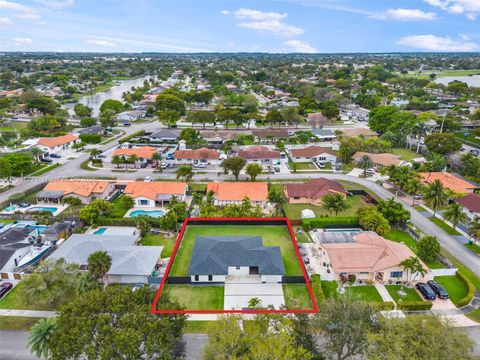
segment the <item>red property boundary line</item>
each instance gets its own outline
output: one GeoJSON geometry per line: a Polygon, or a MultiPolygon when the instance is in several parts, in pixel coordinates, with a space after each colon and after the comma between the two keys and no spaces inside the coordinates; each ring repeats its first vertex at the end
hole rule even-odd
{"type": "Polygon", "coordinates": [[[294,235],[290,220],[287,218],[186,218],[183,224],[165,272],[153,303],[151,307],[151,314],[227,314],[231,313],[240,314],[254,314],[277,313],[318,313],[318,306],[315,300],[312,289],[305,266],[301,258],[297,242],[294,235]],[[271,310],[200,310],[157,310],[158,302],[173,262],[180,244],[183,238],[186,229],[190,221],[200,221],[219,222],[230,221],[255,221],[259,222],[276,221],[284,221],[289,231],[290,236],[296,252],[297,258],[300,264],[311,301],[313,305],[313,309],[299,309],[291,310],[287,309],[271,310]]]}

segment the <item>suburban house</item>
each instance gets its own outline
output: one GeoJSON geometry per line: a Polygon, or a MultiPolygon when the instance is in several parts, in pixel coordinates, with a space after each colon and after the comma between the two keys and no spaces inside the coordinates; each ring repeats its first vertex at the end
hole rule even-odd
{"type": "Polygon", "coordinates": [[[151,134],[147,136],[148,140],[154,142],[176,142],[180,134],[180,130],[170,129],[161,129],[161,130],[154,132],[151,134]]]}
{"type": "Polygon", "coordinates": [[[253,276],[260,277],[262,282],[271,283],[280,283],[285,272],[283,261],[279,246],[263,246],[262,238],[258,236],[197,236],[195,242],[189,267],[188,274],[191,278],[191,283],[206,283],[211,282],[224,283],[228,276],[253,276]]]}
{"type": "Polygon", "coordinates": [[[270,138],[274,139],[283,138],[287,138],[289,135],[289,131],[286,129],[272,129],[274,128],[268,129],[252,129],[252,135],[258,138],[259,139],[266,139],[270,138]]]}
{"type": "Polygon", "coordinates": [[[206,148],[198,148],[200,149],[190,150],[192,149],[176,150],[174,153],[174,158],[178,164],[195,164],[200,163],[216,165],[220,164],[220,152],[212,149],[206,148]]]}
{"type": "Polygon", "coordinates": [[[93,253],[99,251],[104,251],[108,253],[112,260],[111,266],[106,275],[106,279],[108,283],[125,283],[129,284],[140,283],[149,283],[155,272],[161,263],[162,246],[137,246],[135,245],[139,238],[139,234],[129,235],[76,234],[74,234],[54,252],[50,255],[49,259],[58,259],[63,258],[68,263],[78,264],[82,270],[87,270],[88,266],[88,257],[93,253]]]}
{"type": "MultiPolygon", "coordinates": [[[[409,274],[405,270],[401,264],[405,260],[416,255],[404,244],[388,240],[373,232],[316,232],[314,236],[319,247],[321,257],[319,263],[323,265],[322,279],[341,281],[351,275],[356,276],[356,282],[363,283],[371,281],[377,281],[383,283],[394,283],[407,282],[409,274]]],[[[422,262],[423,267],[428,272],[423,276],[416,274],[412,275],[410,280],[419,281],[426,281],[432,279],[433,275],[429,268],[422,262]]]]}
{"type": "Polygon", "coordinates": [[[105,128],[99,125],[94,125],[92,126],[78,130],[78,134],[83,135],[83,134],[94,135],[103,135],[105,132],[105,128]]]}
{"type": "Polygon", "coordinates": [[[241,204],[244,198],[247,196],[251,203],[264,206],[267,204],[268,198],[268,184],[264,182],[223,182],[219,183],[208,183],[207,188],[207,192],[212,190],[215,194],[215,205],[241,204]]]}
{"type": "Polygon", "coordinates": [[[369,138],[378,136],[379,135],[375,132],[369,129],[365,128],[353,128],[349,129],[342,129],[341,131],[345,137],[356,137],[361,136],[367,139],[369,138]]]}
{"type": "Polygon", "coordinates": [[[117,113],[116,119],[121,122],[132,122],[137,120],[145,116],[145,112],[141,110],[128,110],[130,111],[125,111],[118,114],[117,113]]]}
{"type": "Polygon", "coordinates": [[[129,182],[124,190],[124,194],[132,197],[135,203],[135,206],[148,206],[146,207],[164,206],[166,202],[169,202],[174,195],[177,199],[181,201],[185,200],[188,185],[186,183],[178,182],[144,182],[137,181],[133,182],[129,182]]]}
{"type": "Polygon", "coordinates": [[[315,137],[321,141],[326,141],[330,142],[336,139],[336,136],[332,130],[328,129],[312,129],[311,131],[315,136],[315,137]]]}
{"type": "Polygon", "coordinates": [[[38,230],[35,228],[26,227],[20,228],[16,227],[12,227],[0,233],[0,272],[14,272],[17,266],[23,257],[29,253],[32,247],[31,245],[36,241],[39,235],[38,230]]]}
{"type": "Polygon", "coordinates": [[[329,162],[332,166],[336,164],[338,159],[337,152],[328,148],[323,147],[319,146],[311,146],[301,149],[291,149],[290,152],[291,158],[293,162],[312,162],[325,164],[329,162]]]}
{"type": "Polygon", "coordinates": [[[275,165],[279,164],[281,159],[281,155],[280,151],[275,150],[271,150],[265,146],[252,146],[247,149],[239,150],[237,154],[240,157],[244,159],[249,163],[258,163],[266,165],[275,165]]]}
{"type": "Polygon", "coordinates": [[[459,198],[454,199],[453,201],[461,205],[463,209],[463,210],[468,217],[471,222],[476,217],[480,217],[480,195],[479,195],[475,193],[471,193],[469,194],[459,198]]]}
{"type": "Polygon", "coordinates": [[[348,192],[339,182],[323,178],[319,178],[306,183],[297,183],[285,184],[284,189],[284,193],[288,203],[295,204],[304,204],[321,205],[322,199],[325,195],[341,193],[346,196],[348,192]]]}
{"type": "Polygon", "coordinates": [[[112,157],[117,156],[122,156],[128,158],[133,155],[137,156],[140,161],[152,161],[153,154],[157,153],[159,149],[155,147],[147,146],[143,146],[139,147],[126,148],[120,147],[116,148],[112,154],[112,157]]]}
{"type": "Polygon", "coordinates": [[[69,222],[55,222],[46,229],[41,233],[41,237],[46,241],[51,241],[53,242],[61,239],[62,238],[66,239],[71,232],[72,224],[69,222]]]}
{"type": "Polygon", "coordinates": [[[108,199],[110,195],[114,192],[115,183],[110,181],[102,180],[92,180],[82,179],[62,180],[51,180],[40,192],[35,195],[36,199],[40,201],[59,203],[65,197],[72,197],[80,199],[83,204],[87,204],[96,199],[108,199]]]}
{"type": "Polygon", "coordinates": [[[428,184],[434,182],[435,180],[439,180],[445,188],[450,190],[456,194],[468,194],[480,189],[480,185],[475,185],[459,177],[454,174],[445,172],[425,172],[419,174],[423,183],[428,184]]]}
{"type": "Polygon", "coordinates": [[[37,147],[44,151],[50,151],[61,150],[66,149],[75,143],[79,139],[77,135],[71,134],[61,136],[48,138],[40,138],[37,143],[37,147]]]}
{"type": "Polygon", "coordinates": [[[388,153],[369,153],[359,151],[352,155],[352,159],[357,162],[364,156],[368,156],[372,161],[375,167],[379,168],[391,166],[391,165],[398,166],[404,166],[408,164],[408,162],[401,159],[399,155],[388,153]]]}

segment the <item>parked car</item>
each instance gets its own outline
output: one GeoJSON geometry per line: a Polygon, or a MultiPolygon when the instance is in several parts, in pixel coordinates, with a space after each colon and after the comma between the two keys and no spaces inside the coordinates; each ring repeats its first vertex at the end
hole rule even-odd
{"type": "Polygon", "coordinates": [[[144,178],[144,182],[152,182],[152,180],[153,180],[151,176],[147,176],[144,178]]]}
{"type": "Polygon", "coordinates": [[[205,168],[206,166],[206,164],[204,163],[196,163],[198,164],[194,164],[193,167],[198,168],[205,168]]]}
{"type": "Polygon", "coordinates": [[[159,165],[155,162],[154,161],[151,165],[152,168],[157,168],[158,166],[159,165]]]}
{"type": "Polygon", "coordinates": [[[148,163],[146,162],[141,162],[140,167],[142,168],[146,168],[148,165],[148,163]]]}
{"type": "Polygon", "coordinates": [[[422,199],[423,197],[423,195],[421,194],[417,194],[413,196],[413,199],[418,200],[422,199]]]}
{"type": "Polygon", "coordinates": [[[275,172],[280,172],[280,167],[279,166],[275,166],[274,169],[275,172]]]}
{"type": "Polygon", "coordinates": [[[13,284],[9,282],[5,282],[0,285],[0,299],[4,297],[10,290],[13,286],[13,284]]]}
{"type": "Polygon", "coordinates": [[[436,299],[436,295],[432,288],[425,283],[421,282],[418,282],[415,286],[420,293],[421,293],[425,300],[434,300],[436,299]]]}
{"type": "Polygon", "coordinates": [[[106,158],[106,155],[100,154],[102,155],[98,155],[97,158],[103,159],[106,158]]]}
{"type": "Polygon", "coordinates": [[[431,281],[427,281],[427,283],[433,290],[440,299],[448,299],[449,297],[449,295],[447,291],[439,284],[435,281],[433,280],[429,280],[431,281]]]}
{"type": "Polygon", "coordinates": [[[475,156],[478,156],[480,153],[480,151],[476,149],[471,149],[470,152],[472,154],[475,156]]]}
{"type": "Polygon", "coordinates": [[[166,169],[168,167],[168,163],[163,161],[162,161],[160,165],[160,166],[162,169],[166,169]]]}
{"type": "Polygon", "coordinates": [[[175,167],[175,163],[171,163],[173,162],[169,163],[168,164],[169,169],[170,168],[174,168],[175,167]]]}
{"type": "Polygon", "coordinates": [[[26,208],[30,206],[30,203],[26,202],[22,202],[19,206],[21,208],[26,208]]]}
{"type": "Polygon", "coordinates": [[[41,158],[40,161],[43,162],[47,163],[51,163],[54,161],[51,159],[45,158],[41,158]]]}
{"type": "Polygon", "coordinates": [[[53,158],[61,158],[61,155],[52,153],[51,155],[50,153],[50,157],[53,158]]]}

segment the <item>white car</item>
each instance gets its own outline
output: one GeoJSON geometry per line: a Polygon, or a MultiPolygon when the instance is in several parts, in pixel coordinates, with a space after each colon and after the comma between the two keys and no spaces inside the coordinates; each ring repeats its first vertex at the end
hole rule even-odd
{"type": "Polygon", "coordinates": [[[160,166],[162,169],[166,169],[168,167],[168,163],[164,161],[162,161],[160,165],[160,166]]]}
{"type": "Polygon", "coordinates": [[[206,166],[206,164],[204,163],[198,163],[193,165],[195,166],[193,167],[198,168],[205,168],[206,166]]]}
{"type": "Polygon", "coordinates": [[[144,178],[144,182],[152,182],[152,180],[153,180],[151,176],[147,176],[144,178]]]}

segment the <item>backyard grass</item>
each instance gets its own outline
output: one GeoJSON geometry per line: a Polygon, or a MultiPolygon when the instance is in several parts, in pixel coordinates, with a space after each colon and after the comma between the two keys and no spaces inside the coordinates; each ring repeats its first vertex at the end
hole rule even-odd
{"type": "Polygon", "coordinates": [[[457,231],[455,230],[450,226],[444,222],[440,219],[435,217],[429,217],[429,220],[435,224],[448,234],[451,235],[455,236],[458,235],[462,235],[457,231]]]}
{"type": "Polygon", "coordinates": [[[476,244],[471,244],[468,243],[464,245],[473,252],[479,255],[480,255],[480,246],[476,244]]]}
{"type": "MultiPolygon", "coordinates": [[[[313,211],[316,217],[327,216],[335,216],[335,213],[330,214],[330,212],[321,206],[316,206],[308,204],[292,204],[286,203],[284,206],[285,213],[288,218],[296,220],[297,219],[301,219],[301,211],[305,209],[309,209],[313,211]]],[[[370,204],[366,204],[363,200],[363,196],[359,195],[352,196],[348,196],[346,200],[349,206],[347,210],[339,213],[338,216],[354,216],[359,208],[365,206],[370,206],[370,204]]]]}
{"type": "Polygon", "coordinates": [[[297,241],[297,242],[302,243],[311,243],[312,241],[310,236],[308,232],[302,231],[304,230],[300,227],[296,227],[295,229],[294,227],[294,234],[297,241]]]}
{"type": "Polygon", "coordinates": [[[216,321],[187,321],[186,324],[184,331],[187,334],[191,333],[200,334],[207,334],[210,328],[215,322],[216,321]]]}
{"type": "Polygon", "coordinates": [[[262,236],[263,246],[279,246],[283,259],[286,275],[302,275],[301,266],[295,251],[287,226],[266,226],[256,225],[246,226],[224,225],[189,225],[186,230],[170,270],[169,276],[187,276],[196,236],[243,236],[262,236]]]}
{"type": "Polygon", "coordinates": [[[297,163],[293,163],[289,166],[292,171],[295,167],[293,166],[296,166],[296,170],[298,171],[305,170],[318,170],[316,166],[311,162],[295,162],[297,163]],[[294,164],[296,165],[293,165],[294,164]]]}
{"type": "Polygon", "coordinates": [[[466,140],[474,143],[480,145],[480,139],[476,137],[478,136],[477,135],[470,133],[465,137],[464,134],[464,132],[456,132],[455,135],[458,138],[462,140],[466,140]]]}
{"type": "Polygon", "coordinates": [[[35,303],[34,301],[31,305],[27,305],[24,303],[19,295],[19,290],[24,286],[24,282],[20,282],[20,283],[7,293],[7,295],[0,300],[0,309],[9,309],[32,310],[52,310],[52,309],[35,303]]]}
{"type": "Polygon", "coordinates": [[[464,282],[460,280],[457,276],[440,276],[433,279],[445,288],[449,295],[449,297],[456,306],[459,300],[463,299],[468,293],[468,289],[464,282]]]}
{"type": "Polygon", "coordinates": [[[121,206],[121,199],[123,195],[112,201],[113,209],[111,213],[108,217],[113,218],[123,218],[123,217],[126,213],[128,210],[121,206]]]}
{"type": "Polygon", "coordinates": [[[337,289],[338,286],[336,282],[334,281],[321,281],[322,290],[323,290],[326,299],[327,298],[334,298],[338,296],[337,289]]]}
{"type": "Polygon", "coordinates": [[[287,309],[303,309],[301,310],[309,309],[313,309],[313,304],[309,295],[308,290],[306,284],[287,284],[282,284],[284,295],[284,297],[287,309]]]}
{"type": "Polygon", "coordinates": [[[155,234],[149,233],[140,239],[140,244],[147,246],[163,246],[164,248],[162,252],[162,257],[170,257],[173,251],[177,238],[176,233],[173,237],[168,237],[163,234],[155,234]]]}
{"type": "Polygon", "coordinates": [[[407,161],[411,161],[416,158],[422,157],[422,155],[412,151],[406,148],[392,148],[391,151],[392,153],[400,156],[402,160],[407,161]]]}
{"type": "Polygon", "coordinates": [[[223,310],[224,304],[224,286],[181,285],[172,284],[167,284],[165,287],[165,292],[173,298],[175,298],[186,310],[223,310]]]}
{"type": "Polygon", "coordinates": [[[28,126],[28,122],[15,122],[11,121],[8,125],[0,127],[0,132],[13,131],[18,131],[18,130],[26,128],[28,126]]]}
{"type": "Polygon", "coordinates": [[[363,285],[359,286],[350,286],[346,288],[345,293],[346,294],[352,295],[354,297],[358,298],[367,302],[383,302],[382,298],[375,287],[376,286],[370,285],[363,285]]]}
{"type": "Polygon", "coordinates": [[[29,317],[7,316],[0,316],[0,330],[18,331],[19,330],[28,330],[42,318],[34,317],[29,317]]]}
{"type": "Polygon", "coordinates": [[[189,190],[194,191],[206,191],[207,187],[207,184],[201,183],[189,183],[188,186],[189,190]]]}
{"type": "Polygon", "coordinates": [[[417,243],[413,238],[403,231],[398,229],[392,229],[385,237],[385,238],[399,243],[403,243],[407,246],[414,252],[416,252],[416,247],[417,243]]]}
{"type": "Polygon", "coordinates": [[[422,301],[422,300],[419,295],[414,288],[410,288],[403,285],[403,290],[406,294],[406,296],[402,297],[398,296],[398,292],[402,287],[401,285],[385,285],[385,287],[390,295],[394,300],[394,301],[398,303],[399,299],[403,299],[400,301],[422,301]]]}

